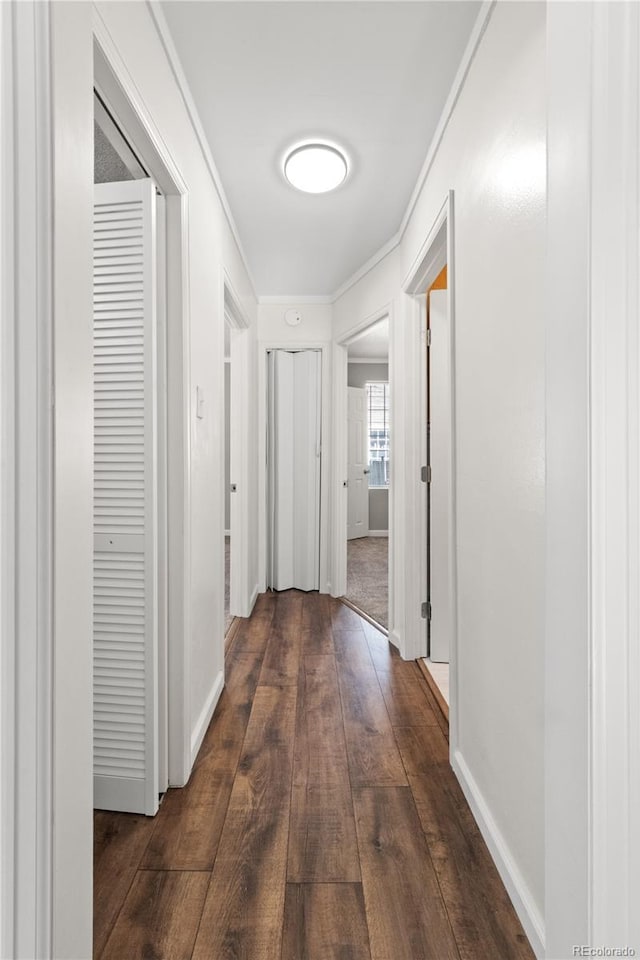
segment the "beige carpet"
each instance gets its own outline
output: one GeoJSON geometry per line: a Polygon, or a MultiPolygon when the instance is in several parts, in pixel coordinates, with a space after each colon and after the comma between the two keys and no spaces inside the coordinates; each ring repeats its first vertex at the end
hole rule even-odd
{"type": "Polygon", "coordinates": [[[366,537],[347,541],[347,599],[383,626],[388,628],[388,537],[366,537]]]}

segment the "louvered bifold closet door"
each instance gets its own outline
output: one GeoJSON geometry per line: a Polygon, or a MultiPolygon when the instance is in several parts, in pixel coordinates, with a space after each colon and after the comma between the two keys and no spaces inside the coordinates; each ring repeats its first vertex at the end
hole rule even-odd
{"type": "Polygon", "coordinates": [[[157,566],[156,543],[157,510],[155,345],[155,187],[150,180],[95,185],[94,219],[94,610],[93,627],[94,673],[94,807],[153,815],[158,808],[157,664],[157,566]]]}

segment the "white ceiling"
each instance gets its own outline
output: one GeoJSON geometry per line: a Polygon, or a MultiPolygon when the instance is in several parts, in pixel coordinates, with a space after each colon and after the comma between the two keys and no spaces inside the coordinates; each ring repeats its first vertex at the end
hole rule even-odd
{"type": "Polygon", "coordinates": [[[347,350],[348,358],[351,360],[355,358],[372,362],[388,362],[389,322],[386,318],[369,327],[365,333],[349,343],[347,350]]]}
{"type": "Polygon", "coordinates": [[[298,2],[225,2],[218,0],[167,0],[162,7],[216,164],[259,295],[330,295],[396,233],[410,198],[480,6],[480,2],[419,0],[350,0],[298,2]],[[283,154],[289,146],[307,138],[325,138],[345,147],[353,167],[347,182],[333,194],[305,195],[288,186],[280,170],[283,154]]]}

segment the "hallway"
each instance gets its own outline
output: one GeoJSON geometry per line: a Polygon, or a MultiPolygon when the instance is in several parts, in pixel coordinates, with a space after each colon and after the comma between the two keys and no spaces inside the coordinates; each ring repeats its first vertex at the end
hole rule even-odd
{"type": "Polygon", "coordinates": [[[210,960],[348,960],[509,960],[533,955],[448,762],[447,728],[414,662],[403,662],[381,634],[344,605],[326,596],[291,591],[260,596],[251,620],[241,621],[227,655],[227,683],[186,788],[168,792],[155,818],[96,812],[94,960],[137,960],[143,958],[210,960]]]}

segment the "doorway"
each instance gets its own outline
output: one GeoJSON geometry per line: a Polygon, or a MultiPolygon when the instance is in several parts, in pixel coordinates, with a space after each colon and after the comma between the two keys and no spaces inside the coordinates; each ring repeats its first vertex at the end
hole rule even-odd
{"type": "Polygon", "coordinates": [[[94,528],[93,597],[94,803],[96,808],[153,815],[167,786],[167,529],[165,256],[164,199],[112,117],[98,93],[94,93],[94,191],[94,528]]]}
{"type": "Polygon", "coordinates": [[[424,655],[418,660],[436,696],[450,718],[454,743],[456,734],[455,711],[449,711],[450,701],[455,707],[456,661],[456,629],[455,472],[455,409],[453,259],[453,196],[450,192],[420,253],[416,266],[403,288],[413,299],[414,315],[422,331],[421,371],[424,382],[424,406],[421,412],[421,428],[425,458],[421,471],[424,492],[421,523],[422,563],[416,565],[422,584],[420,591],[425,598],[422,604],[424,655]]]}
{"type": "Polygon", "coordinates": [[[389,502],[391,494],[391,435],[390,431],[391,393],[389,378],[389,311],[385,309],[351,332],[337,348],[344,356],[344,448],[345,454],[343,487],[346,491],[343,517],[336,529],[340,552],[346,554],[344,574],[342,592],[343,598],[385,632],[389,629],[389,502]]]}
{"type": "MultiPolygon", "coordinates": [[[[125,513],[132,514],[143,495],[151,551],[145,566],[145,577],[155,577],[156,597],[144,596],[146,625],[155,638],[152,651],[138,638],[123,658],[129,662],[136,643],[145,650],[145,669],[125,663],[118,667],[124,683],[120,691],[151,682],[145,671],[155,672],[155,695],[145,701],[145,727],[157,732],[155,743],[133,748],[153,753],[158,785],[149,789],[144,813],[152,813],[159,794],[169,785],[184,786],[191,766],[188,642],[190,632],[188,592],[190,551],[188,519],[190,512],[187,453],[189,432],[188,315],[185,308],[183,276],[186,272],[186,251],[183,238],[185,186],[171,159],[165,156],[150,120],[112,58],[109,42],[97,26],[94,39],[95,137],[95,179],[119,184],[118,189],[135,189],[135,184],[152,183],[149,200],[150,220],[156,223],[150,234],[149,270],[154,269],[161,282],[148,291],[149,301],[156,310],[155,329],[149,328],[148,343],[138,330],[125,331],[127,343],[113,344],[121,357],[131,348],[145,345],[147,369],[155,386],[157,402],[149,401],[145,426],[145,454],[155,465],[145,490],[135,489],[123,475],[115,473],[127,486],[120,494],[120,505],[125,513]]],[[[108,242],[124,245],[113,265],[123,270],[123,276],[103,276],[101,283],[117,305],[111,317],[116,327],[139,319],[136,300],[129,298],[140,270],[132,266],[134,249],[128,236],[134,232],[135,219],[127,202],[119,203],[117,210],[128,212],[118,235],[108,242]]],[[[140,716],[130,728],[123,729],[114,701],[101,718],[113,731],[113,744],[124,758],[130,757],[132,731],[140,737],[140,716]]],[[[141,422],[128,424],[119,416],[116,424],[127,444],[140,441],[141,422]]],[[[133,402],[140,403],[140,395],[124,394],[113,399],[124,416],[133,402]]],[[[140,585],[122,584],[129,612],[133,600],[140,601],[140,585]]],[[[127,375],[129,387],[136,366],[134,362],[127,375]]],[[[107,210],[102,219],[113,222],[107,210]]]]}

